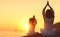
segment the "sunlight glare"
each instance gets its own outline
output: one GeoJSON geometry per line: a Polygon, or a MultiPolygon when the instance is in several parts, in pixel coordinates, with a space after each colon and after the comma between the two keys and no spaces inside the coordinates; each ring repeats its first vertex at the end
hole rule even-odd
{"type": "Polygon", "coordinates": [[[29,29],[29,27],[28,23],[24,23],[24,28],[26,31],[27,33],[29,29]]]}

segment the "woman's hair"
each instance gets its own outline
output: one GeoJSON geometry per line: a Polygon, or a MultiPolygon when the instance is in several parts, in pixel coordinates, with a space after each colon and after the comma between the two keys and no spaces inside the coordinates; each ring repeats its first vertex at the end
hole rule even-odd
{"type": "Polygon", "coordinates": [[[45,14],[46,18],[54,18],[54,16],[53,12],[49,9],[48,8],[45,14]]]}

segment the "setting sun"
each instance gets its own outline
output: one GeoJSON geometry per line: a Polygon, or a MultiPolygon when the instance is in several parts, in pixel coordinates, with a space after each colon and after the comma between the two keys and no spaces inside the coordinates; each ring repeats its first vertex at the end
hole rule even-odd
{"type": "Polygon", "coordinates": [[[28,23],[25,23],[23,27],[24,27],[24,30],[26,30],[27,33],[29,29],[29,27],[28,23]]]}
{"type": "MultiPolygon", "coordinates": [[[[0,0],[0,31],[4,30],[3,31],[14,31],[15,32],[15,31],[19,31],[21,34],[18,35],[24,35],[25,33],[29,32],[29,19],[32,18],[33,15],[35,15],[36,16],[37,23],[35,27],[35,32],[41,32],[40,29],[43,29],[44,28],[44,19],[42,15],[42,11],[45,6],[47,4],[47,0],[0,0]]],[[[55,23],[60,22],[60,16],[59,16],[60,15],[60,4],[59,4],[60,3],[60,0],[49,0],[49,3],[54,10],[55,13],[55,18],[54,18],[54,25],[55,23]]],[[[4,37],[6,36],[7,37],[9,36],[4,34],[4,32],[1,33],[2,34],[2,36],[5,35],[4,37]],[[3,34],[2,33],[3,33],[3,34]]],[[[11,37],[9,32],[9,35],[11,37]]],[[[11,34],[12,35],[12,33],[11,34]]],[[[15,33],[14,33],[15,34],[15,33]]],[[[14,35],[15,36],[15,35],[14,35]]],[[[20,37],[20,36],[19,37],[20,37]]]]}

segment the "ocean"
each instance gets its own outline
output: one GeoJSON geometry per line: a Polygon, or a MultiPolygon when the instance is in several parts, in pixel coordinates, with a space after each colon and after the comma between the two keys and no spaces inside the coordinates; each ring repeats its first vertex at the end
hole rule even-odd
{"type": "Polygon", "coordinates": [[[0,31],[0,37],[21,37],[22,35],[22,33],[17,31],[0,31]]]}

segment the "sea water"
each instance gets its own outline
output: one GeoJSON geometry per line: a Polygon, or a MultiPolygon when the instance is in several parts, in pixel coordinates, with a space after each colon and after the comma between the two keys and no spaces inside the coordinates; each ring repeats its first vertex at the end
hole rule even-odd
{"type": "Polygon", "coordinates": [[[18,31],[0,31],[0,37],[21,37],[22,35],[22,33],[18,31]]]}

